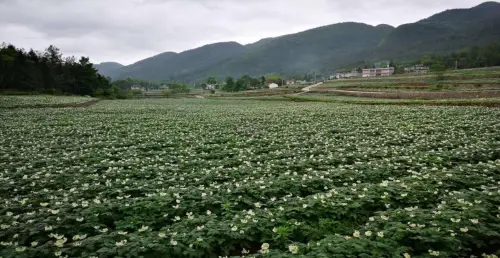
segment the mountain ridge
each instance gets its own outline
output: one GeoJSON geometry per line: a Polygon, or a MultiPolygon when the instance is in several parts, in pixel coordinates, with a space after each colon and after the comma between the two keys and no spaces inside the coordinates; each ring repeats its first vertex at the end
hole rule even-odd
{"type": "Polygon", "coordinates": [[[192,82],[204,80],[209,76],[215,76],[220,79],[230,76],[239,76],[246,74],[253,76],[274,73],[289,75],[302,74],[309,71],[332,71],[348,64],[364,60],[369,61],[384,59],[404,60],[420,57],[424,55],[453,51],[465,47],[485,44],[500,40],[500,21],[500,3],[489,1],[471,8],[449,9],[418,21],[394,27],[386,24],[380,24],[375,26],[357,22],[345,22],[317,27],[297,33],[262,39],[251,44],[243,45],[236,42],[220,42],[185,51],[174,55],[162,53],[116,70],[118,73],[112,74],[113,79],[130,77],[149,80],[178,80],[192,82]]]}

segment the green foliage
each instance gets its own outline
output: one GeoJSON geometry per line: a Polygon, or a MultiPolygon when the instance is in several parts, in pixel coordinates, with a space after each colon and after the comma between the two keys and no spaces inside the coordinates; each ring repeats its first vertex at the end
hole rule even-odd
{"type": "Polygon", "coordinates": [[[27,52],[23,49],[19,49],[12,45],[2,44],[0,47],[0,91],[14,91],[34,92],[56,94],[65,94],[88,95],[94,96],[99,95],[106,95],[106,92],[112,91],[111,86],[108,79],[97,73],[89,59],[85,57],[81,57],[78,61],[73,57],[68,57],[63,59],[59,49],[53,46],[49,46],[45,52],[41,53],[31,50],[27,52]]]}
{"type": "MultiPolygon", "coordinates": [[[[482,108],[373,106],[346,105],[268,101],[173,99],[143,99],[126,101],[105,100],[89,109],[21,108],[0,108],[2,119],[0,134],[0,177],[3,182],[0,186],[0,256],[5,257],[160,257],[242,257],[243,248],[250,251],[247,257],[402,257],[437,257],[485,257],[498,252],[500,241],[499,199],[500,163],[499,110],[482,108]]],[[[18,102],[9,100],[13,96],[0,96],[0,104],[18,102]]],[[[25,102],[34,96],[22,96],[25,102]]]]}
{"type": "Polygon", "coordinates": [[[444,71],[448,69],[454,69],[456,68],[461,69],[478,68],[483,67],[500,66],[500,42],[497,42],[482,46],[475,46],[469,49],[466,48],[459,51],[453,52],[447,54],[427,56],[419,60],[419,62],[430,66],[431,71],[444,71]]]}

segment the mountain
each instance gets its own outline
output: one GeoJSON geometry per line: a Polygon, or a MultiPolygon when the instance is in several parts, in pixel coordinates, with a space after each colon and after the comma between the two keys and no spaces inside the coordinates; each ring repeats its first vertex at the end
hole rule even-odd
{"type": "Polygon", "coordinates": [[[123,65],[115,62],[102,62],[104,63],[96,64],[95,63],[94,68],[97,69],[100,74],[108,76],[108,75],[113,73],[115,71],[119,70],[119,69],[124,67],[123,65]]]}
{"type": "Polygon", "coordinates": [[[374,58],[392,58],[397,59],[422,56],[428,54],[453,51],[458,49],[475,45],[483,45],[500,39],[500,3],[494,2],[487,2],[469,9],[454,9],[445,11],[414,23],[401,25],[390,33],[384,40],[376,51],[374,58]]]}
{"type": "Polygon", "coordinates": [[[477,46],[500,41],[500,2],[486,2],[473,8],[447,10],[416,22],[402,25],[396,28],[385,24],[375,26],[359,23],[349,22],[330,25],[280,37],[268,38],[243,46],[235,42],[216,43],[180,53],[167,52],[138,62],[132,65],[113,70],[112,78],[132,77],[149,80],[180,80],[189,82],[205,80],[208,76],[215,76],[221,79],[230,76],[234,77],[244,75],[258,76],[269,73],[276,73],[288,75],[299,75],[311,71],[332,71],[360,61],[394,60],[398,61],[411,60],[427,55],[455,51],[466,47],[477,46]]]}
{"type": "Polygon", "coordinates": [[[111,75],[114,78],[132,78],[155,81],[170,80],[181,77],[185,75],[194,73],[244,53],[246,50],[245,46],[235,42],[222,42],[208,45],[198,48],[179,53],[167,52],[140,61],[129,66],[124,67],[116,74],[111,75]]]}
{"type": "Polygon", "coordinates": [[[314,69],[321,69],[320,64],[325,62],[325,60],[334,60],[339,65],[353,53],[375,46],[386,36],[392,31],[393,27],[376,27],[360,23],[341,23],[322,27],[295,34],[282,36],[263,43],[256,42],[257,46],[253,45],[243,54],[216,66],[213,66],[200,73],[188,75],[179,79],[184,80],[201,80],[211,75],[223,75],[240,76],[245,74],[254,75],[260,75],[268,73],[293,74],[301,74],[314,69]]]}

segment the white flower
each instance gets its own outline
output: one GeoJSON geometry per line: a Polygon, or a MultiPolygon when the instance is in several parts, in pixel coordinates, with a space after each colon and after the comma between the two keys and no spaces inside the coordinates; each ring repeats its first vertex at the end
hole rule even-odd
{"type": "Polygon", "coordinates": [[[24,252],[26,249],[26,247],[16,247],[15,250],[17,252],[24,252]]]}
{"type": "Polygon", "coordinates": [[[172,239],[171,242],[170,240],[171,245],[176,246],[177,245],[177,241],[176,241],[172,239]]]}
{"type": "Polygon", "coordinates": [[[268,250],[270,246],[268,243],[264,243],[261,245],[261,249],[264,250],[268,250]]]}
{"type": "Polygon", "coordinates": [[[51,231],[53,229],[52,226],[45,226],[44,230],[45,228],[45,231],[51,231]]]}
{"type": "Polygon", "coordinates": [[[81,222],[85,221],[84,220],[84,219],[82,216],[81,218],[77,218],[76,221],[81,222]]]}
{"type": "Polygon", "coordinates": [[[382,231],[381,231],[377,233],[377,236],[381,238],[385,237],[384,236],[384,232],[382,231]]]}
{"type": "Polygon", "coordinates": [[[237,231],[238,228],[235,226],[234,226],[230,229],[233,231],[237,231]]]}
{"type": "Polygon", "coordinates": [[[162,232],[160,232],[159,234],[158,232],[158,237],[163,238],[167,237],[166,236],[166,234],[162,232]]]}
{"type": "Polygon", "coordinates": [[[203,240],[203,238],[199,237],[197,238],[197,242],[202,242],[203,240]]]}
{"type": "Polygon", "coordinates": [[[410,254],[406,253],[403,254],[404,258],[411,258],[410,254]]]}
{"type": "Polygon", "coordinates": [[[57,251],[53,254],[58,257],[62,255],[62,251],[57,251]]]}
{"type": "Polygon", "coordinates": [[[272,230],[275,234],[277,231],[277,230],[274,226],[272,230]]]}
{"type": "Polygon", "coordinates": [[[460,231],[465,233],[468,232],[469,229],[466,227],[462,228],[460,228],[460,231]]]}
{"type": "Polygon", "coordinates": [[[479,222],[479,220],[477,219],[470,219],[470,221],[474,224],[478,224],[479,222]]]}
{"type": "Polygon", "coordinates": [[[7,211],[6,216],[10,217],[14,215],[13,214],[12,212],[8,212],[7,211]]]}
{"type": "Polygon", "coordinates": [[[209,210],[207,210],[206,214],[209,216],[213,213],[209,210]]]}
{"type": "Polygon", "coordinates": [[[365,234],[367,236],[371,236],[372,234],[372,232],[370,231],[366,231],[365,234]]]}
{"type": "Polygon", "coordinates": [[[359,231],[355,231],[353,234],[353,236],[357,238],[360,237],[360,232],[359,231]]]}
{"type": "Polygon", "coordinates": [[[118,247],[124,246],[127,242],[127,240],[123,240],[119,242],[117,242],[114,244],[118,247]]]}
{"type": "Polygon", "coordinates": [[[248,254],[251,252],[249,251],[244,248],[243,247],[242,254],[246,255],[244,254],[248,254]]]}
{"type": "Polygon", "coordinates": [[[372,222],[376,220],[375,219],[374,217],[370,217],[369,220],[370,221],[372,222]]]}
{"type": "Polygon", "coordinates": [[[254,204],[255,207],[260,208],[261,208],[262,205],[258,202],[254,204]]]}
{"type": "Polygon", "coordinates": [[[298,253],[298,249],[299,249],[297,245],[289,245],[289,250],[292,254],[296,254],[298,253]]]}
{"type": "Polygon", "coordinates": [[[58,239],[55,243],[54,245],[58,247],[63,247],[65,242],[67,241],[67,238],[61,238],[63,239],[58,239]]]}
{"type": "Polygon", "coordinates": [[[125,231],[118,231],[120,232],[116,232],[120,235],[126,235],[129,233],[125,231]]]}
{"type": "Polygon", "coordinates": [[[432,256],[439,256],[439,251],[428,250],[429,254],[432,256]]]}
{"type": "Polygon", "coordinates": [[[143,225],[138,231],[140,232],[144,232],[148,230],[148,228],[150,227],[146,226],[143,225]]]}
{"type": "Polygon", "coordinates": [[[198,231],[202,231],[204,229],[204,225],[200,226],[198,226],[197,229],[198,231]]]}
{"type": "Polygon", "coordinates": [[[303,204],[303,208],[305,209],[309,206],[307,204],[303,204]]]}
{"type": "Polygon", "coordinates": [[[386,220],[389,220],[389,217],[383,215],[382,214],[381,219],[388,221],[386,220]]]}
{"type": "Polygon", "coordinates": [[[35,247],[39,244],[38,243],[37,241],[33,241],[32,243],[31,241],[31,246],[34,247],[35,247]]]}
{"type": "Polygon", "coordinates": [[[462,219],[457,219],[451,218],[450,220],[455,223],[459,223],[461,220],[462,219]]]}

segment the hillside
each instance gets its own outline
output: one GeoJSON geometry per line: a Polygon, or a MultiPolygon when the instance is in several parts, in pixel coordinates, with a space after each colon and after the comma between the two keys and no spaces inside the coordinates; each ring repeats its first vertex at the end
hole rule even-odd
{"type": "Polygon", "coordinates": [[[132,78],[155,81],[172,80],[183,76],[186,74],[191,74],[217,64],[222,61],[232,58],[245,52],[246,48],[242,45],[235,42],[222,42],[208,45],[198,48],[179,53],[167,52],[138,62],[120,69],[120,73],[111,75],[114,79],[121,78],[132,78]]]}
{"type": "Polygon", "coordinates": [[[124,67],[125,66],[121,64],[116,62],[102,62],[104,63],[96,64],[95,63],[94,68],[97,69],[100,74],[108,76],[111,74],[112,74],[119,70],[119,69],[124,67]]]}
{"type": "Polygon", "coordinates": [[[372,58],[390,58],[397,59],[417,57],[427,54],[451,51],[470,46],[487,44],[500,39],[500,8],[500,4],[495,2],[487,2],[473,8],[467,9],[458,9],[448,10],[419,21],[415,23],[402,25],[395,29],[386,37],[381,45],[376,49],[372,58]]]}
{"type": "Polygon", "coordinates": [[[254,75],[262,75],[268,73],[277,73],[289,75],[303,74],[310,71],[331,71],[359,61],[374,61],[382,59],[409,60],[430,54],[454,51],[466,47],[482,45],[500,40],[500,2],[487,2],[472,8],[447,10],[422,20],[395,28],[384,24],[375,26],[359,23],[349,22],[325,26],[290,35],[266,39],[244,46],[234,42],[218,43],[177,54],[169,52],[143,60],[132,65],[119,69],[117,74],[110,74],[114,78],[132,77],[149,80],[169,80],[198,81],[203,80],[210,76],[215,76],[222,79],[227,76],[254,75]]]}
{"type": "Polygon", "coordinates": [[[259,75],[267,73],[300,74],[308,71],[312,69],[320,69],[319,64],[326,60],[334,59],[339,64],[345,59],[352,54],[378,44],[393,28],[391,27],[376,27],[359,23],[341,23],[322,27],[295,34],[279,37],[249,49],[246,53],[226,62],[208,69],[202,73],[189,75],[180,79],[187,80],[198,80],[213,74],[218,76],[223,75],[240,76],[244,74],[255,75],[259,75]]]}

